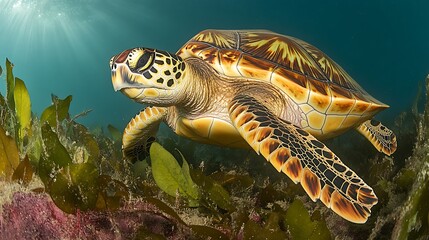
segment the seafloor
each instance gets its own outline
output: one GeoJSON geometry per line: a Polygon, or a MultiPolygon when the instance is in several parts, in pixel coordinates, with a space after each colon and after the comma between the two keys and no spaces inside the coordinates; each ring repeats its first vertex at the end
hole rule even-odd
{"type": "MultiPolygon", "coordinates": [[[[276,172],[263,158],[248,150],[227,149],[194,143],[171,134],[162,135],[150,149],[150,158],[134,164],[123,161],[120,146],[121,132],[111,125],[90,130],[77,122],[89,112],[71,116],[68,111],[73,97],[59,98],[52,95],[52,104],[39,116],[32,114],[30,98],[24,81],[13,76],[13,65],[7,60],[4,73],[0,67],[0,74],[7,82],[7,92],[0,97],[0,239],[7,239],[429,239],[429,231],[429,101],[425,101],[425,94],[417,94],[415,104],[388,125],[395,131],[398,141],[398,150],[393,156],[388,157],[378,152],[360,136],[350,133],[326,143],[348,165],[358,173],[376,192],[380,202],[372,209],[371,216],[365,224],[354,224],[343,219],[320,203],[311,201],[300,185],[296,185],[284,175],[276,172]]],[[[429,92],[429,76],[425,88],[420,92],[429,92]]]]}

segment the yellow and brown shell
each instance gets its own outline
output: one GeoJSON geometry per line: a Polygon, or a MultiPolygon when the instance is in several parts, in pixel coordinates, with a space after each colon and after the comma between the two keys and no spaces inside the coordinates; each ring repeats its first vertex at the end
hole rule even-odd
{"type": "Polygon", "coordinates": [[[345,130],[355,126],[370,118],[381,110],[388,107],[371,96],[336,63],[320,50],[301,40],[291,37],[264,30],[248,30],[244,31],[228,30],[205,30],[196,35],[181,48],[177,54],[183,58],[198,57],[208,63],[221,74],[226,76],[267,81],[281,89],[285,94],[301,108],[303,113],[302,128],[317,136],[330,137],[341,133],[345,130]]]}

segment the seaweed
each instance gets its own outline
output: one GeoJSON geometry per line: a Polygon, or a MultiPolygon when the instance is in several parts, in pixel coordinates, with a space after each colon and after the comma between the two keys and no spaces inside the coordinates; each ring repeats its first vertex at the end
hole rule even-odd
{"type": "MultiPolygon", "coordinates": [[[[365,225],[352,224],[337,216],[320,203],[314,204],[300,187],[268,166],[265,160],[251,151],[226,150],[195,143],[177,136],[165,135],[151,145],[149,158],[133,164],[124,161],[121,150],[121,133],[115,126],[107,125],[106,137],[103,128],[91,129],[77,122],[78,118],[86,116],[92,110],[85,110],[73,117],[69,111],[74,98],[70,95],[63,98],[51,94],[52,104],[45,109],[39,117],[31,112],[31,100],[25,81],[13,76],[14,65],[6,58],[5,77],[6,95],[0,94],[0,180],[3,186],[17,184],[21,186],[11,198],[12,202],[2,204],[0,236],[14,239],[29,237],[35,232],[43,238],[66,239],[103,237],[107,238],[148,239],[327,239],[335,238],[362,239],[396,238],[401,239],[423,239],[429,237],[428,208],[429,193],[429,100],[423,114],[419,113],[419,96],[409,112],[401,114],[396,121],[399,144],[398,152],[389,158],[373,150],[366,142],[357,140],[351,135],[326,143],[345,158],[374,189],[380,201],[372,210],[371,217],[365,225]],[[17,227],[24,224],[32,231],[24,231],[17,227]],[[34,187],[34,183],[41,180],[41,185],[34,187]],[[370,159],[362,163],[361,158],[370,159]],[[350,141],[343,141],[347,138],[354,138],[350,141]],[[354,145],[344,145],[352,141],[354,145]]],[[[427,79],[426,94],[429,88],[429,78],[427,79]]]]}
{"type": "Polygon", "coordinates": [[[285,224],[289,225],[289,230],[291,234],[294,239],[331,239],[331,236],[326,224],[322,219],[316,220],[312,220],[311,217],[306,210],[303,203],[300,200],[296,199],[289,207],[286,212],[285,217],[285,224]]]}
{"type": "Polygon", "coordinates": [[[70,104],[72,100],[72,96],[70,95],[68,96],[64,99],[60,99],[56,96],[55,95],[51,95],[52,101],[52,105],[48,107],[43,111],[41,115],[40,120],[43,124],[46,120],[50,125],[51,127],[58,128],[59,126],[58,124],[64,120],[69,118],[69,110],[70,104]]]}
{"type": "Polygon", "coordinates": [[[6,131],[0,126],[0,177],[7,180],[11,179],[13,173],[19,164],[19,157],[18,148],[15,141],[14,140],[11,136],[8,136],[6,131]]]}
{"type": "Polygon", "coordinates": [[[13,74],[13,70],[12,70],[14,66],[7,58],[6,61],[6,79],[7,83],[6,87],[6,97],[8,105],[8,106],[10,109],[14,109],[15,107],[14,96],[13,96],[15,84],[15,79],[13,74]]]}
{"type": "Polygon", "coordinates": [[[198,206],[198,201],[200,196],[197,186],[191,178],[189,171],[189,165],[183,157],[183,163],[181,167],[174,157],[160,145],[156,142],[151,145],[150,149],[150,153],[152,166],[152,173],[155,181],[160,188],[169,195],[174,197],[178,194],[185,197],[189,200],[189,206],[198,206]]]}
{"type": "Polygon", "coordinates": [[[196,184],[200,187],[200,196],[201,194],[200,201],[201,205],[211,210],[215,214],[219,213],[218,212],[217,208],[230,212],[234,212],[235,208],[232,203],[231,198],[229,193],[221,184],[214,180],[211,176],[206,176],[200,169],[196,169],[191,172],[192,179],[195,179],[196,184]]]}
{"type": "Polygon", "coordinates": [[[19,164],[14,171],[12,176],[12,180],[17,181],[23,184],[24,185],[28,185],[31,181],[33,177],[34,171],[34,169],[31,164],[28,158],[28,156],[25,156],[25,157],[19,164]]]}
{"type": "Polygon", "coordinates": [[[120,201],[128,199],[129,194],[126,186],[120,182],[108,176],[103,175],[97,166],[101,161],[98,143],[95,138],[85,127],[70,119],[69,108],[72,100],[72,96],[61,99],[52,94],[52,105],[46,108],[39,119],[31,114],[31,103],[30,96],[23,80],[13,76],[13,65],[7,58],[6,67],[7,98],[1,96],[2,124],[0,128],[0,172],[3,180],[10,181],[18,181],[25,185],[29,184],[33,178],[33,173],[37,172],[37,177],[41,179],[45,187],[45,191],[49,194],[56,205],[66,213],[75,213],[79,210],[118,208],[120,201]]]}
{"type": "MultiPolygon", "coordinates": [[[[409,168],[417,170],[417,174],[412,174],[414,180],[408,197],[399,213],[398,219],[393,230],[392,237],[400,239],[414,239],[418,238],[429,237],[429,205],[427,204],[429,200],[429,146],[429,101],[427,100],[424,112],[420,117],[420,123],[417,136],[417,143],[412,158],[410,159],[409,168]]],[[[397,177],[400,178],[399,182],[410,182],[406,180],[410,174],[410,171],[405,171],[397,177]]],[[[429,94],[429,74],[426,79],[426,94],[429,94]]]]}
{"type": "Polygon", "coordinates": [[[25,84],[21,79],[17,78],[15,80],[14,95],[13,93],[14,99],[16,116],[17,120],[18,130],[18,134],[19,142],[23,143],[25,139],[24,139],[28,132],[30,128],[31,114],[31,102],[29,94],[25,84]]]}

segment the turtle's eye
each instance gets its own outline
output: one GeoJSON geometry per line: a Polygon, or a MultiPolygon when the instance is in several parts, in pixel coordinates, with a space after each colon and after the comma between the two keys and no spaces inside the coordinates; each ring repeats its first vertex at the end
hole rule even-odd
{"type": "Polygon", "coordinates": [[[141,73],[142,72],[149,68],[153,63],[154,57],[154,52],[145,50],[138,60],[135,68],[137,72],[141,73]]]}

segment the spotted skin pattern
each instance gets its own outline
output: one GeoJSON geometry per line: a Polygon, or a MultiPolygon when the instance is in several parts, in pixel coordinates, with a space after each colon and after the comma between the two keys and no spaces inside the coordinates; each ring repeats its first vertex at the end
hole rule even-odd
{"type": "Polygon", "coordinates": [[[378,121],[373,119],[366,121],[357,128],[358,131],[370,141],[377,150],[386,154],[390,155],[396,151],[397,147],[397,143],[395,134],[389,129],[378,121]]]}
{"type": "Polygon", "coordinates": [[[313,201],[320,199],[325,205],[344,218],[354,223],[364,223],[369,216],[371,207],[376,204],[378,200],[371,188],[351,170],[341,162],[339,158],[321,142],[307,132],[292,124],[279,118],[270,112],[266,107],[250,96],[244,95],[237,95],[231,102],[229,109],[231,120],[242,136],[255,151],[265,157],[279,172],[283,172],[296,183],[300,182],[304,189],[313,201]]]}
{"type": "Polygon", "coordinates": [[[129,97],[139,102],[146,97],[162,97],[168,95],[167,91],[175,88],[180,82],[184,73],[186,66],[181,57],[164,51],[148,48],[135,48],[126,50],[110,59],[110,65],[112,72],[112,81],[122,88],[121,91],[129,97]],[[126,76],[126,81],[122,82],[123,77],[126,76]],[[144,88],[136,88],[136,86],[144,86],[144,88]]]}

